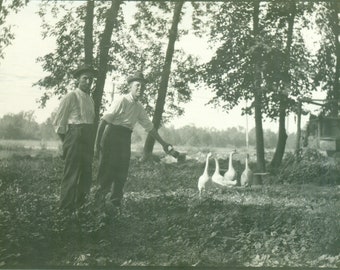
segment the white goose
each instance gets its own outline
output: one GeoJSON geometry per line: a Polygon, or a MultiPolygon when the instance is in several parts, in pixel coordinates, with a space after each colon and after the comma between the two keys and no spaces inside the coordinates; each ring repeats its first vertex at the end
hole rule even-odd
{"type": "Polygon", "coordinates": [[[202,193],[205,189],[205,187],[207,183],[210,179],[210,175],[209,177],[208,173],[209,159],[211,155],[212,155],[210,151],[207,155],[206,159],[205,168],[203,174],[199,177],[198,184],[199,195],[201,198],[202,193]]]}
{"type": "Polygon", "coordinates": [[[229,164],[228,169],[225,173],[224,175],[224,179],[225,185],[232,185],[232,186],[237,184],[236,177],[237,174],[234,168],[232,163],[233,155],[234,154],[236,153],[236,150],[232,150],[229,156],[229,164]]]}
{"type": "Polygon", "coordinates": [[[220,185],[225,185],[224,182],[224,178],[220,173],[219,163],[216,157],[214,157],[215,163],[215,169],[214,174],[213,174],[211,179],[213,180],[211,181],[220,185]]]}
{"type": "Polygon", "coordinates": [[[245,186],[245,187],[249,186],[250,187],[252,185],[253,181],[253,175],[254,175],[251,169],[249,168],[248,163],[249,154],[247,152],[245,162],[245,170],[242,172],[240,180],[241,186],[245,186]]]}

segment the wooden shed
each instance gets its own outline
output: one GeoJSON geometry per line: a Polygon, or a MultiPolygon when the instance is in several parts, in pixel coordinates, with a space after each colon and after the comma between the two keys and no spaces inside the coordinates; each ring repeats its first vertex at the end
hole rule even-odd
{"type": "Polygon", "coordinates": [[[333,154],[336,152],[340,152],[340,117],[333,117],[311,116],[307,128],[306,132],[307,140],[307,145],[312,148],[316,148],[323,151],[327,151],[327,154],[333,154]]]}

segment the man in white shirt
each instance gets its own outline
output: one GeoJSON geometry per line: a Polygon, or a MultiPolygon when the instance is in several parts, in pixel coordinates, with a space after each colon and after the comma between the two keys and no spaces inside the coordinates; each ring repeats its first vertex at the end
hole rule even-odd
{"type": "Polygon", "coordinates": [[[130,90],[128,94],[118,97],[113,102],[110,112],[103,116],[98,126],[95,144],[95,151],[99,153],[98,181],[100,187],[96,195],[97,199],[102,202],[106,195],[111,191],[111,200],[114,206],[119,207],[123,196],[123,189],[127,178],[131,152],[131,134],[136,123],[140,123],[147,133],[148,132],[162,145],[165,152],[168,152],[171,145],[164,141],[160,136],[154,127],[141,103],[138,100],[141,93],[142,86],[145,82],[144,76],[141,72],[137,72],[127,79],[130,90]]]}
{"type": "Polygon", "coordinates": [[[65,95],[61,101],[54,120],[54,124],[56,132],[62,141],[63,155],[65,162],[64,172],[61,184],[60,209],[67,209],[74,211],[83,205],[87,193],[89,192],[92,180],[92,172],[93,148],[95,135],[94,124],[95,114],[94,107],[94,103],[90,95],[90,91],[94,76],[97,76],[97,71],[88,65],[82,65],[73,74],[77,81],[77,88],[65,95]]]}

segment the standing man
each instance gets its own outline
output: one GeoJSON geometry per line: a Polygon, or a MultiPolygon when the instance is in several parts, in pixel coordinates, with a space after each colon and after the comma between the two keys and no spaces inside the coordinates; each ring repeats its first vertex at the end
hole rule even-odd
{"type": "Polygon", "coordinates": [[[165,152],[168,152],[171,145],[165,142],[160,136],[154,127],[141,103],[138,101],[141,94],[142,85],[146,82],[141,72],[137,72],[133,75],[128,77],[127,81],[129,88],[129,93],[116,98],[113,102],[110,113],[103,116],[98,127],[95,145],[95,153],[99,152],[98,182],[100,186],[96,197],[102,202],[107,194],[111,191],[111,200],[114,206],[119,207],[123,196],[123,189],[127,178],[131,152],[131,134],[136,123],[140,123],[147,133],[148,132],[162,145],[165,152]]]}
{"type": "Polygon", "coordinates": [[[62,142],[63,156],[65,163],[64,172],[61,185],[60,208],[73,211],[82,206],[85,200],[85,196],[89,192],[92,179],[92,171],[93,149],[95,135],[94,124],[95,113],[94,108],[94,103],[90,95],[90,91],[94,76],[97,76],[97,71],[88,65],[82,65],[73,74],[77,82],[77,88],[67,94],[61,101],[54,120],[55,131],[59,136],[62,142]]]}

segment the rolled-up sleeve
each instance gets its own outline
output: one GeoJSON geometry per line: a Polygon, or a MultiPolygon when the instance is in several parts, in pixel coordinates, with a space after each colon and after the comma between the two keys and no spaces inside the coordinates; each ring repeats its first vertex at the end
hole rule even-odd
{"type": "Polygon", "coordinates": [[[147,114],[143,107],[141,110],[138,119],[139,124],[144,128],[146,132],[150,132],[153,128],[154,126],[147,114]]]}
{"type": "Polygon", "coordinates": [[[67,130],[68,119],[71,111],[72,102],[74,102],[73,99],[77,98],[69,92],[61,101],[56,113],[53,123],[54,128],[56,133],[63,134],[65,134],[67,130]]]}

